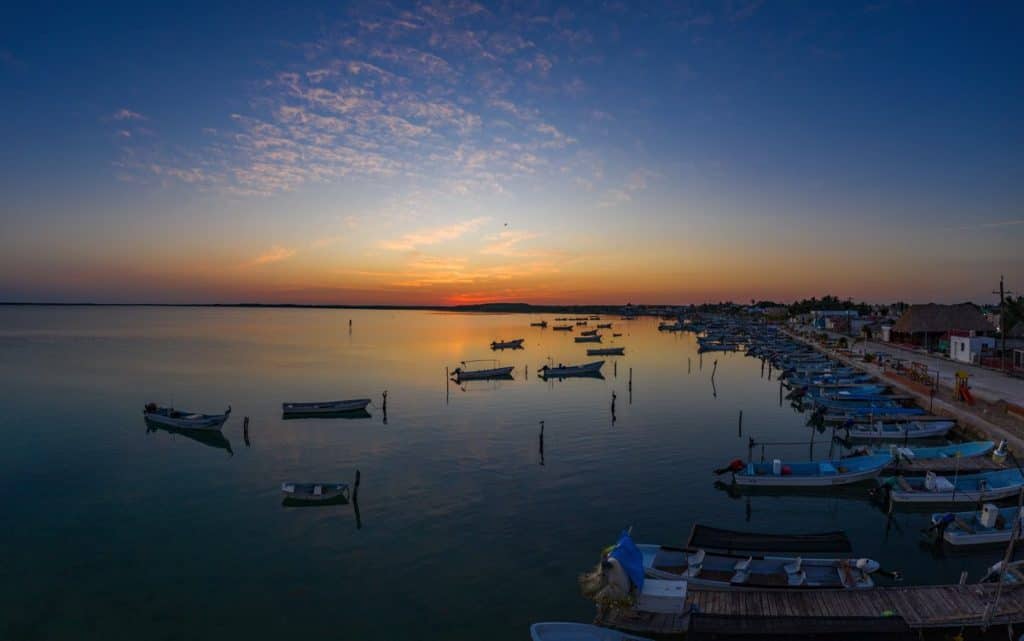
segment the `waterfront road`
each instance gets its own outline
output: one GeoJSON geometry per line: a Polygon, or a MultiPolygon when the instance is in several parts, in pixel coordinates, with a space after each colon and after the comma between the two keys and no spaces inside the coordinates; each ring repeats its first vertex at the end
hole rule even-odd
{"type": "MultiPolygon", "coordinates": [[[[939,372],[940,384],[951,389],[954,385],[955,373],[962,370],[970,374],[969,383],[975,397],[990,403],[1004,400],[1019,406],[1024,406],[1024,379],[1011,377],[999,372],[943,358],[926,355],[922,353],[885,343],[868,341],[867,348],[869,353],[884,353],[890,357],[925,364],[931,373],[939,372]]],[[[859,340],[853,346],[853,351],[860,353],[864,351],[865,341],[859,340]]]]}

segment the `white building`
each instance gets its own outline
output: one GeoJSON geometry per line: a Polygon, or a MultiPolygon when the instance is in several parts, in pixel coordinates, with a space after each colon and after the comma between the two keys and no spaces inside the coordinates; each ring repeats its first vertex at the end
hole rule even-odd
{"type": "Polygon", "coordinates": [[[953,331],[950,336],[950,357],[954,360],[967,363],[978,363],[983,351],[994,349],[996,342],[994,338],[986,336],[976,336],[974,331],[968,332],[953,331]]]}
{"type": "Polygon", "coordinates": [[[884,342],[890,342],[892,326],[891,324],[883,324],[881,327],[881,340],[884,342]]]}

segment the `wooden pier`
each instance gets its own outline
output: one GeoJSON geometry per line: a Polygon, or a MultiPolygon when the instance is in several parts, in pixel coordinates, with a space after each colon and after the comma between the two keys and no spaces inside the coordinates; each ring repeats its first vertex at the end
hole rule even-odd
{"type": "Polygon", "coordinates": [[[882,587],[865,590],[755,590],[739,591],[693,588],[687,593],[684,614],[644,613],[633,609],[611,608],[597,613],[596,624],[638,634],[675,635],[692,632],[740,635],[802,635],[845,632],[855,633],[892,632],[938,628],[983,627],[1024,623],[1024,586],[1004,585],[996,608],[990,612],[996,597],[998,584],[975,584],[902,587],[882,587]]]}

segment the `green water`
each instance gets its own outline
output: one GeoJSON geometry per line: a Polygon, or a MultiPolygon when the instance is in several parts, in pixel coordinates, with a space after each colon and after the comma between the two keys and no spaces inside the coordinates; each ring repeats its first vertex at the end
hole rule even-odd
{"type": "MultiPolygon", "coordinates": [[[[575,578],[626,525],[640,542],[682,543],[695,521],[739,529],[782,531],[847,530],[857,552],[904,572],[908,583],[955,582],[964,568],[975,578],[1000,554],[998,550],[938,559],[919,537],[928,513],[898,513],[890,521],[860,490],[839,495],[731,497],[716,486],[711,470],[746,454],[746,438],[806,442],[812,434],[753,358],[723,353],[698,357],[693,336],[658,333],[656,320],[613,321],[627,356],[607,358],[603,378],[542,382],[534,373],[545,362],[581,363],[590,360],[571,334],[527,326],[541,317],[376,311],[274,309],[0,307],[0,387],[3,391],[0,460],[0,639],[54,639],[527,639],[529,623],[541,620],[591,620],[593,607],[577,595],[575,578]],[[140,410],[150,400],[204,412],[234,411],[223,431],[230,450],[163,431],[147,432],[140,410]],[[360,469],[359,520],[352,505],[288,509],[280,504],[281,481],[350,481],[360,469]],[[465,359],[492,358],[490,340],[526,337],[525,349],[496,354],[503,364],[516,366],[514,380],[446,387],[445,368],[465,359]],[[373,397],[367,419],[283,421],[280,402],[373,397]],[[545,420],[543,461],[537,433],[545,420]],[[242,417],[252,420],[246,444],[242,417]]],[[[769,455],[806,458],[809,446],[776,447],[769,455]]]]}

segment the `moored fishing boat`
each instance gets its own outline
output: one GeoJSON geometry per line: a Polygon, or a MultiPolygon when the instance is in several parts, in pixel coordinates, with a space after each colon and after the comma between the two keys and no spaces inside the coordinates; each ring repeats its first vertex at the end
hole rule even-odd
{"type": "Polygon", "coordinates": [[[1001,509],[992,503],[983,504],[981,511],[964,512],[936,513],[931,516],[932,528],[939,532],[943,540],[952,545],[980,545],[1009,542],[1016,529],[1018,540],[1024,540],[1024,508],[1015,506],[1001,509]]]}
{"type": "Polygon", "coordinates": [[[334,414],[364,410],[371,400],[365,399],[354,399],[318,402],[287,402],[282,404],[282,411],[285,416],[294,415],[334,414]]]}
{"type": "Polygon", "coordinates": [[[769,463],[745,463],[737,458],[725,468],[716,471],[716,473],[732,472],[734,484],[767,487],[819,487],[849,484],[872,479],[878,476],[884,467],[890,463],[893,458],[888,453],[879,455],[859,456],[833,461],[787,462],[777,459],[769,463]]]}
{"type": "MultiPolygon", "coordinates": [[[[888,452],[895,458],[911,461],[948,458],[972,458],[986,455],[994,449],[995,443],[991,441],[973,441],[943,446],[925,447],[912,446],[900,447],[894,444],[889,447],[888,452]]],[[[876,451],[880,454],[884,451],[876,451]]]]}
{"type": "Polygon", "coordinates": [[[555,325],[551,328],[555,331],[572,331],[575,327],[572,325],[555,325]]]}
{"type": "Polygon", "coordinates": [[[623,532],[618,541],[601,559],[601,563],[595,571],[581,577],[581,587],[586,595],[596,599],[639,597],[642,601],[647,582],[717,590],[759,590],[870,589],[875,585],[871,574],[879,570],[879,564],[871,559],[833,558],[804,558],[800,556],[745,554],[735,555],[712,552],[700,549],[634,543],[628,532],[623,532]]]}
{"type": "Polygon", "coordinates": [[[530,326],[544,328],[548,327],[547,326],[547,322],[545,321],[541,321],[539,322],[534,322],[530,323],[530,326]]]}
{"type": "Polygon", "coordinates": [[[974,503],[997,500],[1014,496],[1024,487],[1024,477],[1019,469],[1006,469],[1006,470],[954,476],[952,481],[945,477],[929,472],[923,477],[909,477],[897,476],[878,480],[879,487],[896,503],[942,503],[946,504],[963,503],[974,503]]]}
{"type": "Polygon", "coordinates": [[[599,374],[604,362],[603,360],[580,365],[574,365],[568,366],[560,364],[554,367],[546,365],[539,369],[540,376],[549,378],[560,377],[585,376],[599,374]]]}
{"type": "Polygon", "coordinates": [[[625,347],[607,347],[603,348],[591,348],[587,349],[587,356],[601,356],[624,355],[625,347]]]}
{"type": "Polygon", "coordinates": [[[597,335],[598,331],[599,330],[596,329],[592,330],[585,330],[580,332],[581,337],[582,336],[593,336],[597,335]]]}
{"type": "Polygon", "coordinates": [[[201,430],[220,430],[232,412],[230,404],[223,414],[205,414],[182,411],[166,406],[159,406],[154,403],[147,403],[144,408],[143,413],[146,420],[154,424],[178,429],[201,430]]]}
{"type": "Polygon", "coordinates": [[[504,349],[520,349],[525,339],[521,338],[507,341],[492,341],[491,346],[491,350],[504,349]]]}
{"type": "MultiPolygon", "coordinates": [[[[479,380],[510,377],[513,370],[513,366],[501,366],[474,370],[467,370],[462,367],[458,367],[452,370],[452,377],[457,381],[479,380]]],[[[460,365],[465,366],[469,363],[482,361],[463,361],[460,365]]],[[[485,361],[494,363],[496,361],[485,361]]]]}
{"type": "Polygon", "coordinates": [[[597,328],[602,329],[608,329],[612,328],[612,323],[599,323],[598,325],[597,323],[597,328]]]}
{"type": "Polygon", "coordinates": [[[347,502],[349,497],[349,485],[345,483],[308,483],[284,482],[281,486],[281,491],[285,503],[294,504],[326,504],[347,502]]]}
{"type": "Polygon", "coordinates": [[[574,337],[574,341],[577,343],[598,343],[602,341],[601,335],[586,335],[574,337]]]}
{"type": "Polygon", "coordinates": [[[649,639],[611,629],[588,624],[565,622],[542,622],[531,625],[530,632],[532,641],[650,641],[649,639]]]}
{"type": "Polygon", "coordinates": [[[636,544],[643,557],[643,565],[646,577],[661,579],[685,579],[690,586],[732,590],[755,589],[868,589],[875,586],[871,574],[879,569],[879,564],[871,559],[803,558],[799,556],[751,555],[746,556],[710,553],[702,549],[691,550],[660,545],[636,544]]]}
{"type": "Polygon", "coordinates": [[[956,425],[955,421],[941,421],[918,421],[892,422],[856,423],[850,422],[842,426],[846,431],[847,437],[853,440],[889,440],[922,439],[943,437],[956,425]]]}

